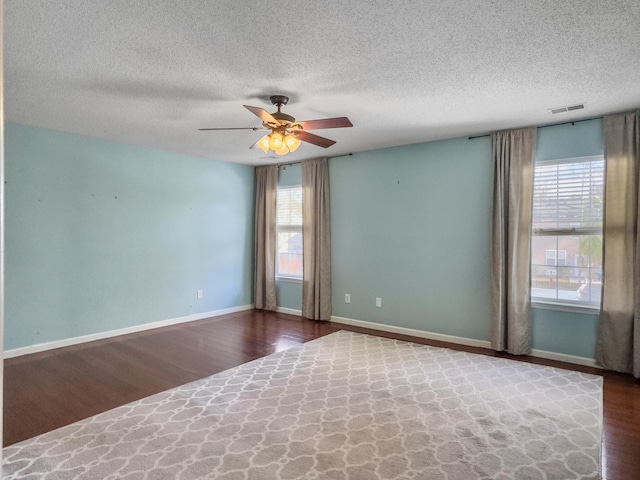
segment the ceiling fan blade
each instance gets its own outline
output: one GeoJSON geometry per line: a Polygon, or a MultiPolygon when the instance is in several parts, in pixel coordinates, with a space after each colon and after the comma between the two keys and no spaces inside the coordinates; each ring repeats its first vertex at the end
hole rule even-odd
{"type": "Polygon", "coordinates": [[[313,120],[297,122],[305,130],[325,129],[332,128],[337,128],[352,127],[353,125],[347,117],[337,117],[335,118],[330,118],[313,120]]]}
{"type": "Polygon", "coordinates": [[[279,122],[272,115],[262,108],[244,105],[244,107],[260,118],[263,122],[268,123],[278,124],[279,122]]]}
{"type": "Polygon", "coordinates": [[[248,130],[259,131],[266,130],[268,129],[257,127],[233,127],[227,128],[221,127],[223,128],[201,128],[197,130],[202,131],[206,131],[227,130],[248,130]]]}
{"type": "Polygon", "coordinates": [[[319,146],[323,148],[327,148],[335,144],[336,142],[327,138],[323,137],[302,130],[295,132],[295,136],[300,140],[319,146]]]}

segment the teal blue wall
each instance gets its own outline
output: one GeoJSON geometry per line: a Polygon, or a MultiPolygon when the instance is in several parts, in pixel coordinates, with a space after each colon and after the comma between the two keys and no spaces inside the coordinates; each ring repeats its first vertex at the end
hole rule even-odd
{"type": "Polygon", "coordinates": [[[541,350],[595,359],[595,349],[598,318],[596,314],[579,313],[533,308],[533,348],[541,350]]]}
{"type": "MultiPolygon", "coordinates": [[[[302,282],[288,279],[276,279],[276,294],[277,306],[300,311],[302,307],[302,282]]],[[[301,164],[292,164],[294,165],[281,166],[279,170],[278,183],[279,186],[290,186],[301,185],[302,181],[301,164]]]]}
{"type": "Polygon", "coordinates": [[[279,167],[278,178],[278,186],[294,186],[303,184],[302,183],[301,163],[297,163],[290,165],[284,165],[279,167]]]}
{"type": "Polygon", "coordinates": [[[111,142],[93,138],[7,123],[5,141],[6,177],[6,278],[5,350],[252,303],[252,273],[254,168],[111,142]],[[204,290],[204,299],[196,299],[197,289],[204,290]]]}
{"type": "MultiPolygon", "coordinates": [[[[332,231],[333,314],[337,316],[481,340],[488,340],[490,317],[489,292],[489,236],[491,204],[491,147],[489,137],[470,139],[462,138],[355,154],[330,160],[332,231]],[[382,308],[375,308],[375,297],[382,297],[382,308]],[[351,304],[344,303],[344,293],[351,293],[351,304]]],[[[536,309],[534,311],[533,348],[589,358],[594,358],[597,315],[536,309]]],[[[604,148],[600,120],[538,129],[537,160],[602,154],[604,148]]]]}
{"type": "MultiPolygon", "coordinates": [[[[253,168],[8,123],[6,127],[6,349],[116,329],[251,303],[252,275],[253,168]],[[205,290],[203,300],[196,300],[197,289],[205,290]]],[[[362,153],[330,159],[334,315],[487,341],[490,321],[488,270],[491,181],[490,141],[486,137],[472,140],[461,138],[362,153]],[[344,304],[344,293],[351,293],[352,304],[344,304]],[[375,297],[382,297],[383,308],[375,308],[375,297]]],[[[534,309],[534,348],[593,358],[597,315],[534,309]]],[[[603,145],[600,120],[538,129],[537,160],[601,154],[603,145]]],[[[301,306],[301,283],[277,282],[278,306],[299,310],[301,306]]],[[[299,164],[280,171],[280,185],[301,184],[299,164]]]]}
{"type": "Polygon", "coordinates": [[[279,307],[301,311],[302,307],[302,282],[288,279],[276,279],[276,296],[277,306],[279,307]]]}
{"type": "Polygon", "coordinates": [[[569,124],[559,125],[551,127],[539,128],[537,132],[536,160],[546,160],[589,156],[598,155],[602,155],[604,151],[604,139],[601,119],[584,121],[573,124],[569,124]]]}
{"type": "Polygon", "coordinates": [[[489,300],[489,243],[491,183],[491,155],[489,138],[456,139],[355,154],[330,160],[332,237],[333,314],[337,316],[483,340],[488,340],[490,315],[489,300]],[[351,304],[344,303],[344,293],[351,293],[351,304]],[[375,307],[375,297],[382,297],[382,308],[375,307]]]}

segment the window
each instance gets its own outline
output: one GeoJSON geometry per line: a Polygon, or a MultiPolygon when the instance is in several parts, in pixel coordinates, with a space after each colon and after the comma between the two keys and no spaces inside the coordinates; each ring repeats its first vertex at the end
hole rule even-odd
{"type": "Polygon", "coordinates": [[[601,299],[602,265],[602,235],[604,168],[604,158],[600,156],[537,162],[535,168],[533,206],[533,229],[531,257],[531,276],[532,298],[534,302],[598,307],[601,299]]]}
{"type": "Polygon", "coordinates": [[[546,250],[546,265],[557,266],[566,266],[566,250],[546,250]]]}
{"type": "Polygon", "coordinates": [[[286,187],[278,187],[277,198],[277,212],[276,216],[277,232],[277,244],[276,277],[302,278],[303,270],[302,216],[302,186],[288,186],[286,187]]]}

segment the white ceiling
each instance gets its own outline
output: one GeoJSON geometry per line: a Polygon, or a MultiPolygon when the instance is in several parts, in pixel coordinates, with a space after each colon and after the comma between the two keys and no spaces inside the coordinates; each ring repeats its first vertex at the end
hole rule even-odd
{"type": "Polygon", "coordinates": [[[498,129],[563,122],[640,107],[640,0],[562,0],[351,1],[139,0],[4,0],[5,118],[9,121],[210,158],[253,165],[328,156],[488,132],[498,129]],[[262,135],[254,131],[198,132],[199,127],[260,127],[260,120],[241,106],[247,104],[274,111],[267,98],[273,94],[287,94],[291,99],[283,111],[301,120],[339,116],[349,116],[354,128],[314,131],[338,142],[327,150],[305,143],[296,152],[277,160],[248,147],[262,135]],[[586,102],[585,110],[553,115],[547,109],[586,102]]]}

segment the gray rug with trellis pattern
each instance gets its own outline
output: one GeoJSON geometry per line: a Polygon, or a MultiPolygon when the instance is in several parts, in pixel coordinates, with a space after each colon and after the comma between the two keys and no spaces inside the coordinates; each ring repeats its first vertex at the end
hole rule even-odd
{"type": "Polygon", "coordinates": [[[600,479],[602,416],[602,377],[343,331],[144,399],[5,448],[3,469],[4,479],[216,479],[239,480],[276,479],[424,479],[443,480],[488,479],[497,480],[600,479]]]}

